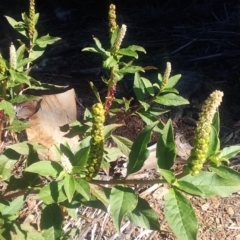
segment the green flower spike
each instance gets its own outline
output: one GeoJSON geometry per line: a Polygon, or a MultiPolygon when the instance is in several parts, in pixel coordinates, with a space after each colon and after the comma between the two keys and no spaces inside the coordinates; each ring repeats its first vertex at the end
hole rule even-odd
{"type": "Polygon", "coordinates": [[[116,28],[117,28],[116,17],[116,8],[114,4],[111,4],[109,8],[109,14],[108,12],[109,18],[108,16],[109,20],[109,29],[110,33],[113,33],[116,28]]]}
{"type": "Polygon", "coordinates": [[[167,84],[169,78],[171,73],[171,63],[169,62],[166,63],[166,68],[164,73],[162,82],[161,87],[161,91],[164,89],[167,84]]]}
{"type": "Polygon", "coordinates": [[[113,52],[116,53],[117,53],[120,48],[121,45],[127,30],[127,27],[124,23],[119,31],[118,35],[113,48],[113,52]]]}
{"type": "Polygon", "coordinates": [[[16,69],[17,65],[17,59],[15,45],[14,47],[13,43],[11,43],[9,50],[10,59],[9,60],[10,65],[12,69],[16,69]]]}
{"type": "Polygon", "coordinates": [[[28,34],[30,39],[31,39],[32,41],[35,30],[35,0],[30,0],[29,5],[29,17],[28,22],[29,20],[28,25],[28,34]]]}
{"type": "Polygon", "coordinates": [[[191,154],[187,162],[188,168],[190,172],[192,175],[196,175],[200,172],[203,167],[203,165],[206,161],[206,159],[208,151],[209,141],[210,137],[211,125],[214,115],[216,112],[222,100],[223,94],[223,92],[216,90],[209,97],[203,104],[195,132],[193,147],[191,154]]]}
{"type": "Polygon", "coordinates": [[[105,111],[103,106],[101,103],[97,103],[92,106],[93,123],[92,130],[91,136],[92,135],[91,145],[90,150],[87,171],[88,172],[86,178],[89,180],[96,176],[99,171],[103,157],[104,143],[104,129],[105,115],[105,111]]]}

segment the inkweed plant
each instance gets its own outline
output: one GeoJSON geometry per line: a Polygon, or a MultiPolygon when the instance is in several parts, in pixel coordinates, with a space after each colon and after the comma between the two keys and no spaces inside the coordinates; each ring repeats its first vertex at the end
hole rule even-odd
{"type": "MultiPolygon", "coordinates": [[[[93,37],[95,46],[82,49],[102,56],[102,66],[109,73],[101,79],[106,85],[107,93],[105,97],[101,97],[93,83],[90,84],[96,96],[96,100],[91,109],[86,109],[83,121],[71,123],[70,128],[78,131],[80,139],[78,149],[73,149],[67,144],[56,147],[56,151],[59,161],[38,161],[38,154],[42,148],[36,143],[23,142],[5,148],[0,157],[1,182],[6,186],[6,191],[1,196],[0,211],[1,235],[2,239],[15,239],[16,234],[21,239],[31,239],[32,234],[40,239],[73,239],[77,236],[81,236],[81,230],[74,224],[80,216],[78,211],[80,206],[93,206],[109,213],[112,218],[114,226],[119,234],[123,219],[127,219],[132,223],[143,228],[161,231],[157,213],[151,207],[147,201],[139,196],[132,188],[132,184],[148,184],[164,183],[169,187],[164,199],[164,213],[169,226],[179,240],[192,240],[197,239],[198,227],[198,221],[192,205],[187,195],[192,195],[204,198],[215,196],[225,197],[240,190],[240,174],[227,166],[228,161],[240,151],[240,146],[233,146],[221,148],[219,138],[220,129],[218,108],[222,100],[223,93],[217,90],[212,93],[202,106],[197,125],[191,154],[185,165],[182,173],[176,175],[172,169],[176,158],[176,145],[174,139],[174,133],[171,118],[165,124],[161,120],[161,115],[166,112],[168,107],[188,104],[187,100],[180,96],[175,86],[181,75],[171,76],[171,65],[168,61],[164,75],[158,74],[158,82],[154,82],[140,75],[147,69],[134,64],[134,60],[146,52],[144,48],[134,45],[122,48],[122,43],[127,32],[127,26],[123,24],[120,28],[116,22],[116,12],[115,5],[111,4],[109,10],[109,46],[105,49],[97,38],[93,37]],[[129,175],[138,172],[143,166],[150,153],[148,146],[153,131],[159,132],[159,138],[156,146],[156,164],[160,177],[154,180],[128,179],[129,175]],[[123,125],[130,115],[137,115],[145,122],[145,126],[134,142],[124,137],[116,135],[114,130],[123,125]],[[100,168],[108,173],[110,162],[115,161],[119,155],[125,155],[127,159],[127,173],[125,177],[120,179],[101,180],[98,175],[100,168]],[[39,204],[39,222],[38,227],[19,221],[20,212],[29,196],[33,196],[39,204]],[[115,95],[119,82],[124,81],[125,74],[133,74],[133,89],[136,100],[133,104],[128,98],[117,99],[115,95]],[[17,179],[12,174],[14,165],[24,156],[25,160],[23,174],[17,179]],[[104,119],[114,117],[119,111],[124,112],[123,118],[109,125],[104,119]],[[105,143],[110,138],[116,146],[109,150],[105,143]],[[72,218],[71,223],[68,228],[62,226],[67,218],[72,218]]],[[[37,34],[34,27],[38,17],[34,12],[34,4],[30,0],[30,13],[28,17],[23,13],[23,22],[18,23],[9,18],[7,19],[15,29],[27,29],[26,35],[30,41],[30,47],[21,46],[16,52],[18,61],[16,65],[1,59],[1,83],[4,87],[1,94],[2,99],[1,106],[2,111],[1,118],[6,114],[11,124],[14,120],[13,104],[23,91],[22,85],[30,87],[33,80],[25,72],[23,65],[27,64],[40,54],[35,55],[34,48],[44,47],[47,41],[53,41],[48,35],[37,40],[37,34]],[[24,51],[28,52],[28,58],[24,58],[24,51]]]]}

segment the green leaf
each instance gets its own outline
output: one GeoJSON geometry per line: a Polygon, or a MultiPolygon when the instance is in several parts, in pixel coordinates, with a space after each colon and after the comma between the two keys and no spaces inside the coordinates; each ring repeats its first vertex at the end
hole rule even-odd
{"type": "Polygon", "coordinates": [[[178,182],[174,182],[173,185],[174,186],[175,186],[179,189],[189,194],[193,195],[202,196],[203,194],[203,192],[198,188],[192,184],[188,182],[184,181],[176,181],[178,182]]]}
{"type": "Polygon", "coordinates": [[[177,83],[181,77],[181,74],[176,74],[178,75],[175,75],[169,78],[165,87],[165,89],[168,88],[173,88],[177,83]]]}
{"type": "Polygon", "coordinates": [[[151,106],[145,101],[147,96],[149,95],[148,92],[145,87],[143,79],[141,78],[139,73],[137,73],[139,72],[135,73],[134,78],[134,86],[133,88],[136,96],[138,100],[141,104],[144,107],[145,111],[151,106]]]}
{"type": "Polygon", "coordinates": [[[19,63],[24,57],[25,50],[26,48],[25,44],[23,44],[17,49],[16,53],[17,57],[17,63],[19,63]]]}
{"type": "Polygon", "coordinates": [[[220,140],[219,140],[217,132],[213,126],[211,125],[210,139],[209,142],[208,149],[207,158],[208,158],[214,155],[219,152],[220,146],[220,140]]]}
{"type": "Polygon", "coordinates": [[[36,59],[40,57],[44,53],[45,49],[45,47],[42,47],[38,45],[34,45],[34,47],[33,47],[30,55],[31,59],[35,60],[36,59]]]}
{"type": "Polygon", "coordinates": [[[41,189],[38,196],[39,196],[40,200],[41,198],[45,204],[51,204],[56,202],[62,202],[66,200],[67,198],[63,191],[63,182],[51,181],[53,182],[51,182],[43,187],[41,189]]]}
{"type": "Polygon", "coordinates": [[[177,190],[173,188],[171,188],[167,194],[165,196],[165,202],[164,211],[168,224],[178,239],[185,240],[196,240],[197,238],[198,224],[196,216],[193,208],[190,202],[177,190]]]}
{"type": "Polygon", "coordinates": [[[5,16],[5,17],[10,25],[17,31],[21,34],[25,36],[26,36],[25,26],[23,22],[18,22],[12,18],[8,16],[5,16]]]}
{"type": "Polygon", "coordinates": [[[7,146],[6,145],[6,149],[11,149],[15,151],[20,154],[24,155],[28,155],[29,153],[29,145],[33,146],[35,150],[39,153],[41,153],[45,151],[46,151],[46,147],[35,142],[27,141],[23,142],[22,142],[7,146]]]}
{"type": "Polygon", "coordinates": [[[225,166],[209,166],[209,169],[214,172],[219,176],[225,179],[227,179],[231,181],[235,181],[239,183],[240,185],[240,173],[236,171],[235,170],[225,166]]]}
{"type": "Polygon", "coordinates": [[[9,116],[10,123],[10,125],[15,117],[15,111],[13,106],[10,102],[3,100],[0,103],[0,110],[2,110],[5,112],[3,113],[9,116]]]}
{"type": "Polygon", "coordinates": [[[235,145],[235,146],[226,147],[221,150],[220,153],[219,157],[222,158],[229,159],[233,157],[239,153],[240,151],[240,147],[239,145],[235,145]]]}
{"type": "Polygon", "coordinates": [[[111,136],[113,140],[117,146],[121,151],[124,155],[129,156],[133,142],[128,139],[117,135],[111,135],[111,136]]]}
{"type": "Polygon", "coordinates": [[[61,40],[61,38],[57,37],[53,37],[48,35],[44,35],[46,36],[43,36],[39,38],[35,41],[35,44],[38,45],[43,48],[44,47],[45,49],[46,45],[48,45],[52,44],[59,40],[61,40]]]}
{"type": "Polygon", "coordinates": [[[161,169],[160,167],[159,171],[163,178],[170,184],[172,184],[175,180],[176,179],[175,176],[172,171],[164,169],[161,169]]]}
{"type": "Polygon", "coordinates": [[[111,35],[111,37],[110,41],[111,47],[113,47],[118,36],[119,30],[119,26],[116,26],[116,28],[111,35]]]}
{"type": "Polygon", "coordinates": [[[180,179],[179,182],[184,181],[188,182],[192,184],[202,191],[204,193],[200,196],[203,197],[209,197],[218,195],[218,196],[222,197],[226,197],[235,192],[239,191],[240,189],[240,183],[235,180],[226,179],[219,176],[215,173],[209,172],[200,172],[199,174],[195,176],[191,176],[190,174],[180,179]]]}
{"type": "Polygon", "coordinates": [[[85,147],[81,148],[75,153],[74,158],[72,162],[73,167],[74,166],[77,166],[82,167],[86,165],[88,159],[89,153],[89,151],[90,147],[88,146],[89,147],[85,147]]]}
{"type": "Polygon", "coordinates": [[[122,126],[124,124],[110,124],[105,126],[104,127],[104,138],[105,140],[109,138],[111,135],[114,129],[115,130],[117,128],[122,126]]]}
{"type": "Polygon", "coordinates": [[[107,212],[107,207],[106,209],[107,204],[106,207],[101,200],[100,200],[96,197],[92,195],[91,194],[91,198],[90,200],[82,199],[81,198],[81,203],[86,206],[100,209],[106,212],[107,212]]]}
{"type": "Polygon", "coordinates": [[[29,63],[30,63],[35,59],[29,58],[24,58],[24,59],[17,62],[17,70],[19,71],[23,71],[23,68],[21,68],[29,63]]]}
{"type": "Polygon", "coordinates": [[[145,160],[147,159],[149,155],[149,151],[147,147],[148,142],[149,142],[151,137],[151,133],[153,129],[159,122],[157,121],[145,127],[141,133],[138,136],[134,142],[132,146],[131,151],[129,155],[129,158],[127,168],[127,175],[136,172],[141,169],[143,165],[145,160]]]}
{"type": "Polygon", "coordinates": [[[104,50],[106,49],[102,48],[101,42],[95,37],[93,37],[93,39],[96,45],[96,49],[98,53],[102,55],[103,57],[107,57],[110,56],[110,53],[104,50]]]}
{"type": "Polygon", "coordinates": [[[159,231],[160,229],[159,221],[158,220],[158,216],[155,211],[151,208],[149,204],[146,200],[139,198],[138,199],[138,203],[136,207],[132,212],[128,213],[127,213],[126,217],[129,221],[138,226],[143,228],[148,229],[159,231]]]}
{"type": "Polygon", "coordinates": [[[82,51],[86,51],[91,52],[98,53],[98,50],[96,48],[92,47],[85,47],[87,48],[83,48],[82,51]]]}
{"type": "Polygon", "coordinates": [[[119,186],[115,186],[111,191],[109,203],[110,203],[110,214],[113,220],[113,223],[116,228],[118,232],[120,232],[120,228],[123,217],[128,213],[132,212],[136,207],[138,202],[138,197],[137,197],[132,189],[128,187],[119,186]]]}
{"type": "Polygon", "coordinates": [[[119,63],[118,62],[115,56],[110,56],[104,61],[103,62],[103,68],[110,69],[110,68],[115,66],[119,63]]]}
{"type": "Polygon", "coordinates": [[[154,96],[154,89],[152,83],[146,78],[143,77],[141,78],[145,87],[145,88],[150,95],[153,96],[154,96]]]}
{"type": "Polygon", "coordinates": [[[99,190],[99,188],[95,186],[91,185],[91,191],[92,195],[93,195],[99,200],[106,206],[110,205],[109,204],[109,201],[106,196],[104,192],[101,190],[99,190]]]}
{"type": "Polygon", "coordinates": [[[75,189],[75,181],[73,175],[67,174],[66,173],[64,180],[63,179],[64,185],[64,189],[69,202],[71,202],[74,195],[75,189]]]}
{"type": "Polygon", "coordinates": [[[126,49],[129,49],[133,51],[137,51],[141,52],[146,53],[146,51],[143,47],[136,45],[131,45],[126,49]]]}
{"type": "Polygon", "coordinates": [[[12,124],[9,126],[5,128],[11,131],[18,132],[20,132],[24,130],[30,126],[27,122],[25,122],[18,120],[13,120],[12,124]]]}
{"type": "Polygon", "coordinates": [[[12,99],[11,98],[11,102],[12,104],[17,103],[21,103],[27,101],[40,100],[39,96],[38,98],[37,96],[24,94],[25,95],[18,95],[12,99]]]}
{"type": "Polygon", "coordinates": [[[137,73],[141,71],[142,72],[144,72],[144,69],[143,68],[139,66],[134,66],[132,65],[128,66],[128,65],[124,67],[119,70],[118,73],[122,75],[129,73],[137,73]]]}
{"type": "Polygon", "coordinates": [[[60,207],[58,206],[59,205],[54,203],[46,206],[45,206],[43,210],[42,209],[41,220],[40,225],[42,230],[44,229],[48,229],[52,227],[57,228],[61,228],[61,226],[64,220],[62,214],[60,207]]]}
{"type": "Polygon", "coordinates": [[[62,228],[57,228],[51,227],[49,228],[44,230],[43,233],[44,240],[58,240],[62,239],[62,235],[63,237],[65,233],[62,228]]]}
{"type": "Polygon", "coordinates": [[[16,71],[12,69],[10,69],[9,72],[11,76],[12,80],[13,81],[17,83],[25,84],[29,86],[31,86],[30,79],[31,78],[24,73],[21,73],[16,71]]]}
{"type": "Polygon", "coordinates": [[[89,183],[85,180],[80,178],[76,178],[74,179],[75,181],[75,188],[77,192],[83,196],[86,200],[90,200],[91,196],[90,192],[90,188],[89,183]]]}
{"type": "Polygon", "coordinates": [[[189,104],[189,101],[180,96],[173,93],[166,93],[168,94],[163,94],[159,96],[157,96],[156,100],[155,98],[155,102],[163,105],[170,106],[177,106],[182,105],[189,104]]]}
{"type": "Polygon", "coordinates": [[[220,129],[220,120],[219,111],[217,111],[214,116],[212,123],[212,125],[215,129],[217,133],[217,135],[219,135],[220,129]]]}
{"type": "Polygon", "coordinates": [[[120,149],[115,147],[111,147],[109,148],[105,148],[104,151],[104,158],[105,158],[107,162],[111,162],[115,161],[120,157],[122,156],[122,153],[120,149]]]}
{"type": "Polygon", "coordinates": [[[73,153],[70,149],[70,147],[69,147],[67,142],[66,141],[65,145],[61,143],[59,147],[62,153],[68,158],[70,162],[72,162],[74,158],[74,154],[73,153]]]}
{"type": "Polygon", "coordinates": [[[164,127],[162,131],[162,133],[158,140],[157,145],[156,154],[158,167],[164,169],[170,169],[173,165],[176,155],[176,146],[174,138],[174,134],[171,120],[168,120],[167,124],[164,127]]]}
{"type": "Polygon", "coordinates": [[[123,48],[119,50],[118,51],[117,53],[121,55],[133,57],[137,59],[138,57],[138,53],[137,55],[136,51],[133,50],[128,47],[129,48],[123,48]]]}
{"type": "Polygon", "coordinates": [[[25,199],[24,201],[24,196],[20,196],[16,198],[11,202],[10,203],[10,204],[4,208],[1,212],[2,215],[14,215],[18,214],[20,210],[23,206],[25,199]]]}
{"type": "Polygon", "coordinates": [[[16,160],[19,160],[20,155],[12,153],[12,150],[8,151],[10,150],[5,150],[3,154],[1,155],[0,156],[0,170],[1,180],[7,180],[11,177],[13,168],[16,163],[16,160]],[[11,153],[9,154],[6,152],[10,152],[11,151],[11,153]],[[15,155],[16,156],[11,156],[11,155],[15,155]]]}
{"type": "Polygon", "coordinates": [[[31,165],[24,170],[28,172],[36,173],[42,176],[46,176],[57,177],[63,169],[61,165],[59,163],[52,161],[40,161],[42,162],[37,162],[31,165]]]}
{"type": "Polygon", "coordinates": [[[101,103],[101,99],[97,89],[93,83],[94,82],[89,82],[90,86],[92,89],[99,103],[101,103]]]}

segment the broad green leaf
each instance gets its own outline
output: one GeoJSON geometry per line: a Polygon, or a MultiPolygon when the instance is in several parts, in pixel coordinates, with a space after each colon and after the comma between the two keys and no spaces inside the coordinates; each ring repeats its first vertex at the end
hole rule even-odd
{"type": "Polygon", "coordinates": [[[177,89],[173,88],[164,88],[162,91],[162,93],[173,93],[178,95],[179,93],[179,91],[177,89]]]}
{"type": "Polygon", "coordinates": [[[104,126],[104,139],[108,139],[111,135],[114,129],[115,130],[117,128],[122,126],[124,124],[111,124],[104,126]]]}
{"type": "Polygon", "coordinates": [[[22,67],[29,63],[30,63],[35,59],[29,58],[24,58],[24,59],[18,62],[17,63],[17,69],[18,71],[22,71],[23,68],[22,67]]]}
{"type": "Polygon", "coordinates": [[[226,147],[221,150],[220,153],[219,157],[222,158],[229,159],[233,157],[239,153],[240,151],[240,147],[239,145],[235,145],[235,146],[226,147]]]}
{"type": "Polygon", "coordinates": [[[172,184],[175,180],[176,179],[174,174],[173,172],[169,170],[163,169],[160,168],[159,171],[163,178],[170,184],[172,184]]]}
{"type": "Polygon", "coordinates": [[[154,96],[154,89],[152,83],[146,78],[143,77],[141,78],[145,87],[145,88],[150,95],[153,96],[154,96]]]}
{"type": "Polygon", "coordinates": [[[66,173],[63,181],[64,185],[62,186],[64,186],[64,190],[69,202],[71,202],[75,192],[75,181],[73,175],[67,174],[66,173]]]}
{"type": "Polygon", "coordinates": [[[43,230],[43,234],[42,234],[44,238],[44,240],[58,240],[62,239],[62,238],[65,233],[63,229],[62,228],[58,228],[50,227],[50,228],[43,230]]]}
{"type": "Polygon", "coordinates": [[[44,147],[44,146],[34,142],[28,141],[24,141],[26,142],[17,143],[12,145],[6,146],[6,149],[11,149],[15,151],[20,154],[24,155],[28,155],[29,153],[29,145],[33,146],[35,150],[39,153],[41,153],[45,151],[46,151],[46,147],[44,147]]]}
{"type": "Polygon", "coordinates": [[[40,221],[41,230],[48,229],[52,227],[57,228],[61,228],[61,226],[63,222],[64,219],[63,218],[61,208],[57,205],[59,204],[54,203],[49,205],[48,205],[43,208],[41,216],[41,223],[40,221]]]}
{"type": "Polygon", "coordinates": [[[27,101],[39,100],[42,98],[36,97],[38,96],[23,94],[25,95],[18,95],[12,99],[11,98],[11,102],[12,104],[17,103],[21,103],[27,101]]]}
{"type": "Polygon", "coordinates": [[[25,36],[26,36],[25,28],[24,27],[24,23],[22,22],[18,22],[12,18],[8,16],[5,16],[5,17],[10,25],[21,34],[25,36]]]}
{"type": "Polygon", "coordinates": [[[121,151],[124,155],[129,156],[133,142],[128,139],[117,135],[111,135],[111,136],[113,140],[117,146],[121,151]]]}
{"type": "Polygon", "coordinates": [[[111,147],[109,148],[105,148],[104,151],[104,158],[105,158],[107,162],[111,162],[115,161],[120,157],[121,157],[123,153],[122,153],[120,149],[115,147],[111,147]]]}
{"type": "Polygon", "coordinates": [[[166,93],[168,94],[163,94],[159,96],[157,96],[156,100],[155,98],[155,102],[163,105],[170,106],[176,106],[189,104],[189,101],[180,96],[173,93],[166,93]]]}
{"type": "Polygon", "coordinates": [[[89,153],[90,146],[89,148],[89,146],[87,147],[81,148],[75,153],[74,158],[72,162],[73,167],[74,166],[77,166],[82,167],[86,165],[88,159],[89,153]]]}
{"type": "Polygon", "coordinates": [[[188,182],[184,181],[176,181],[178,182],[174,182],[173,185],[174,186],[175,186],[179,189],[189,194],[193,195],[202,196],[203,194],[203,192],[198,188],[194,185],[188,182]]]}
{"type": "Polygon", "coordinates": [[[111,56],[109,57],[104,61],[103,62],[103,68],[110,69],[110,68],[115,66],[119,63],[118,62],[115,56],[111,56]]]}
{"type": "Polygon", "coordinates": [[[97,89],[93,83],[94,82],[89,82],[90,86],[92,89],[99,103],[101,103],[101,98],[97,89]]]}
{"type": "Polygon", "coordinates": [[[239,183],[240,185],[240,173],[236,171],[235,170],[225,166],[209,166],[209,169],[214,172],[221,177],[225,179],[227,179],[231,181],[235,181],[239,183]]]}
{"type": "Polygon", "coordinates": [[[23,44],[17,49],[16,53],[17,57],[17,62],[19,65],[19,63],[24,57],[25,50],[26,48],[25,44],[23,44]]]}
{"type": "Polygon", "coordinates": [[[108,206],[109,202],[109,201],[106,196],[104,192],[94,185],[91,184],[90,187],[91,185],[91,191],[92,195],[93,195],[99,200],[106,206],[108,206]]]}
{"type": "Polygon", "coordinates": [[[30,77],[23,73],[18,72],[12,69],[10,69],[9,72],[11,76],[12,80],[13,81],[17,83],[25,84],[29,86],[31,86],[30,79],[30,77]]]}
{"type": "Polygon", "coordinates": [[[18,213],[23,206],[24,202],[25,202],[24,197],[25,196],[20,196],[16,198],[9,204],[9,205],[5,207],[1,213],[3,215],[14,215],[18,214],[18,213]]]}
{"type": "Polygon", "coordinates": [[[56,204],[51,204],[49,205],[44,207],[44,209],[42,210],[40,226],[42,231],[43,231],[43,235],[44,239],[49,240],[53,240],[62,239],[60,238],[64,235],[64,231],[62,230],[63,216],[60,207],[56,204]]]}
{"type": "Polygon", "coordinates": [[[13,120],[13,121],[10,126],[9,126],[5,128],[11,131],[18,132],[20,132],[24,130],[30,126],[27,122],[25,122],[18,120],[13,120]]]}
{"type": "Polygon", "coordinates": [[[93,39],[96,45],[96,49],[98,53],[100,53],[103,57],[107,57],[110,56],[110,53],[108,52],[103,48],[102,47],[101,42],[95,37],[93,37],[93,39]]]}
{"type": "Polygon", "coordinates": [[[67,198],[63,191],[63,182],[51,181],[53,182],[51,182],[43,187],[41,189],[38,195],[41,200],[46,204],[51,204],[56,202],[56,203],[65,201],[67,198]]]}
{"type": "Polygon", "coordinates": [[[25,223],[24,223],[22,224],[21,225],[21,229],[24,231],[26,235],[25,239],[30,240],[45,240],[41,234],[41,233],[36,230],[38,229],[36,229],[29,224],[25,223]]]}
{"type": "Polygon", "coordinates": [[[67,142],[64,144],[61,143],[59,147],[62,153],[68,158],[70,162],[72,162],[74,158],[74,155],[72,151],[70,150],[68,145],[67,142]]]}
{"type": "Polygon", "coordinates": [[[76,178],[74,179],[75,181],[75,188],[77,192],[83,196],[86,200],[90,200],[91,195],[90,192],[90,188],[89,183],[85,180],[80,178],[76,178]]]}
{"type": "Polygon", "coordinates": [[[240,183],[235,180],[226,179],[219,176],[215,173],[209,172],[200,172],[199,174],[195,176],[191,176],[190,174],[180,179],[179,182],[181,181],[185,181],[191,183],[203,192],[202,197],[206,197],[215,196],[217,195],[221,197],[226,197],[235,192],[239,191],[240,189],[240,183]]]}
{"type": "Polygon", "coordinates": [[[113,220],[113,223],[118,232],[120,232],[120,228],[123,217],[128,213],[132,212],[136,207],[138,202],[138,198],[132,189],[128,187],[119,186],[115,186],[111,191],[109,203],[110,205],[110,214],[113,220]]]}
{"type": "Polygon", "coordinates": [[[210,141],[209,139],[208,149],[207,158],[208,158],[214,155],[219,152],[220,147],[220,143],[217,132],[213,126],[211,124],[210,141]]]}
{"type": "Polygon", "coordinates": [[[126,66],[122,68],[119,70],[119,74],[123,75],[121,74],[132,73],[137,73],[141,71],[142,72],[144,72],[144,69],[143,68],[139,66],[135,66],[131,65],[132,66],[126,66]]]}
{"type": "Polygon", "coordinates": [[[165,196],[165,201],[164,212],[169,226],[172,230],[177,238],[177,239],[186,240],[197,240],[198,223],[194,210],[190,202],[177,190],[173,188],[171,188],[167,194],[165,196]]]}
{"type": "Polygon", "coordinates": [[[137,59],[138,57],[138,53],[137,55],[136,51],[132,50],[128,47],[129,48],[123,48],[118,51],[118,52],[116,53],[121,55],[133,57],[137,59]]]}
{"type": "Polygon", "coordinates": [[[177,83],[181,77],[181,74],[176,74],[178,75],[175,75],[169,78],[165,87],[166,88],[173,88],[177,83]]]}
{"type": "Polygon", "coordinates": [[[131,212],[126,214],[126,218],[131,222],[136,225],[143,228],[148,229],[159,231],[160,229],[159,221],[158,220],[158,216],[155,211],[151,208],[149,204],[146,200],[139,198],[138,199],[138,203],[135,209],[131,212]]]}
{"type": "Polygon", "coordinates": [[[157,121],[145,127],[141,133],[138,136],[134,142],[132,146],[131,151],[129,155],[129,158],[127,168],[127,175],[136,172],[141,169],[143,165],[145,160],[147,159],[149,155],[149,151],[147,147],[148,144],[150,140],[152,131],[153,129],[159,122],[157,121]]]}
{"type": "Polygon", "coordinates": [[[217,133],[217,135],[219,135],[220,129],[220,120],[219,111],[217,111],[214,116],[212,123],[212,125],[215,129],[217,133]]]}
{"type": "Polygon", "coordinates": [[[111,49],[113,47],[118,36],[119,30],[119,26],[116,26],[116,27],[112,34],[111,35],[110,43],[111,45],[111,49]]]}
{"type": "Polygon", "coordinates": [[[168,120],[167,124],[166,124],[162,130],[162,133],[158,140],[157,145],[156,154],[158,167],[164,169],[170,169],[173,165],[176,155],[176,146],[174,138],[174,134],[171,120],[168,120]]]}
{"type": "MultiPolygon", "coordinates": [[[[102,201],[97,198],[96,196],[92,195],[91,196],[90,200],[82,199],[81,198],[81,203],[86,206],[95,208],[100,209],[105,212],[107,212],[107,210],[106,206],[108,206],[108,202],[107,200],[107,205],[105,206],[102,201]]],[[[102,191],[101,192],[102,194],[102,191]]]]}
{"type": "Polygon", "coordinates": [[[43,36],[39,38],[35,41],[35,44],[40,46],[41,47],[46,47],[46,45],[48,45],[52,44],[57,41],[61,39],[62,38],[57,37],[53,37],[48,35],[44,35],[46,36],[43,36]]]}
{"type": "Polygon", "coordinates": [[[31,52],[29,57],[32,59],[34,59],[34,60],[40,57],[44,53],[45,49],[45,47],[42,47],[38,45],[34,45],[34,46],[31,52]]]}
{"type": "Polygon", "coordinates": [[[10,123],[12,123],[12,122],[15,117],[15,111],[13,106],[10,102],[3,100],[0,103],[0,110],[2,110],[5,112],[3,113],[9,116],[10,123]]]}
{"type": "Polygon", "coordinates": [[[149,111],[149,113],[155,116],[160,116],[165,113],[168,112],[169,112],[169,110],[158,108],[160,107],[150,107],[148,111],[149,111]]]}
{"type": "Polygon", "coordinates": [[[59,163],[52,161],[40,161],[42,162],[37,162],[31,165],[24,170],[28,172],[36,173],[42,176],[46,176],[57,177],[63,169],[61,165],[59,163]]]}
{"type": "Polygon", "coordinates": [[[9,157],[5,155],[6,151],[9,151],[7,150],[1,155],[0,156],[0,179],[3,180],[7,180],[12,176],[12,172],[13,168],[16,163],[16,160],[18,160],[20,156],[18,154],[18,159],[14,158],[14,160],[10,159],[12,158],[9,159],[9,157]]]}
{"type": "Polygon", "coordinates": [[[129,49],[133,51],[137,51],[141,52],[146,53],[146,51],[143,47],[136,45],[131,45],[126,49],[129,49]]]}

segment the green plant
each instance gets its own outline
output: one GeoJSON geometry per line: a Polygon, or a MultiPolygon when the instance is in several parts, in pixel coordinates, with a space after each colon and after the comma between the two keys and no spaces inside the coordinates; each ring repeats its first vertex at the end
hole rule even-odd
{"type": "Polygon", "coordinates": [[[6,18],[11,26],[22,35],[25,43],[18,39],[19,45],[17,50],[12,42],[9,51],[10,56],[9,61],[4,59],[0,53],[0,108],[1,112],[0,117],[0,142],[4,141],[2,132],[7,130],[20,131],[27,127],[27,124],[21,121],[15,120],[15,114],[14,105],[27,101],[37,99],[35,96],[31,96],[27,94],[23,94],[28,90],[33,89],[40,90],[47,89],[48,85],[40,82],[29,76],[29,72],[34,65],[32,63],[43,54],[47,46],[59,40],[60,38],[47,35],[39,37],[35,27],[38,21],[39,14],[35,12],[35,4],[34,0],[30,0],[29,15],[25,13],[22,14],[22,21],[17,21],[7,15],[6,18]]]}
{"type": "MultiPolygon", "coordinates": [[[[180,75],[170,77],[172,64],[168,63],[164,75],[158,74],[158,82],[153,83],[145,77],[141,77],[140,73],[150,68],[133,65],[133,60],[138,58],[138,52],[146,53],[142,47],[134,45],[124,48],[120,48],[127,28],[124,24],[120,29],[116,22],[115,6],[111,4],[109,14],[110,46],[108,50],[104,49],[98,39],[94,37],[95,47],[84,48],[84,51],[90,51],[101,55],[103,59],[103,67],[109,71],[108,78],[102,77],[108,90],[106,97],[102,99],[93,83],[90,83],[98,101],[93,107],[92,111],[86,110],[83,121],[70,124],[70,128],[78,131],[81,139],[78,149],[73,149],[67,144],[55,148],[60,161],[38,161],[38,153],[42,150],[41,146],[35,143],[23,142],[7,146],[0,157],[0,169],[2,180],[8,186],[5,194],[1,196],[0,211],[1,234],[3,239],[12,239],[17,234],[20,239],[31,239],[32,232],[41,239],[68,239],[78,233],[77,229],[65,232],[62,227],[64,220],[63,211],[75,219],[73,209],[82,205],[88,206],[92,204],[106,212],[108,206],[114,225],[119,233],[123,217],[139,226],[156,230],[161,230],[157,215],[149,205],[147,201],[139,197],[129,185],[134,184],[143,184],[166,183],[170,187],[165,197],[164,212],[170,227],[178,239],[197,239],[198,223],[192,206],[186,195],[196,195],[202,197],[208,197],[216,195],[224,197],[240,189],[240,174],[228,167],[221,164],[240,152],[240,146],[220,148],[219,133],[220,129],[219,116],[217,109],[221,102],[223,93],[217,90],[206,100],[201,113],[196,131],[193,149],[182,174],[175,175],[172,169],[176,156],[176,146],[174,140],[174,134],[171,119],[164,123],[160,120],[160,116],[167,111],[166,107],[188,104],[188,101],[180,96],[174,87],[180,78],[180,75]],[[150,180],[128,180],[127,176],[140,170],[149,155],[148,145],[153,131],[161,133],[157,142],[156,158],[158,170],[161,175],[160,179],[150,180]],[[19,213],[24,204],[25,200],[30,193],[35,193],[38,200],[43,202],[40,223],[41,232],[18,221],[19,213]],[[98,180],[97,173],[100,167],[105,170],[109,169],[109,163],[115,160],[118,154],[123,154],[128,157],[127,172],[126,178],[106,181],[98,180]],[[122,121],[134,114],[142,118],[146,125],[134,142],[114,134],[114,130],[122,125],[122,121]],[[131,104],[131,99],[116,99],[115,94],[118,82],[127,74],[134,74],[134,92],[139,105],[131,104]],[[14,165],[21,155],[25,156],[25,168],[21,177],[11,176],[14,165]],[[123,118],[112,124],[105,125],[105,118],[115,117],[119,109],[124,110],[123,118]],[[110,137],[116,145],[112,150],[103,145],[110,137]]],[[[31,40],[32,31],[30,31],[29,36],[31,40]]]]}

